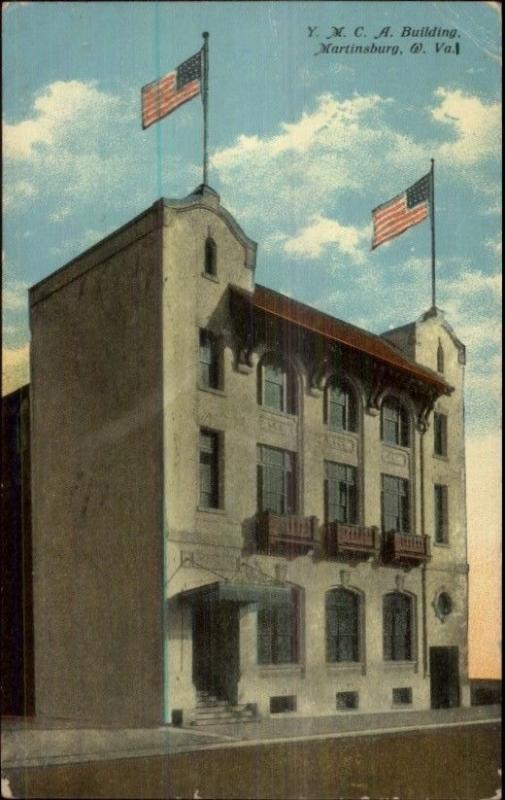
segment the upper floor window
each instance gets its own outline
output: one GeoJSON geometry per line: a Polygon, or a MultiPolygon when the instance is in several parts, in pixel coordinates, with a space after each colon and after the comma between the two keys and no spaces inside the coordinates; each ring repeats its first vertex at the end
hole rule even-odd
{"type": "Polygon", "coordinates": [[[283,603],[277,603],[273,604],[267,599],[258,603],[257,629],[258,639],[258,663],[263,664],[277,664],[298,663],[298,633],[299,625],[298,621],[299,613],[298,590],[292,589],[283,603]]]}
{"type": "Polygon", "coordinates": [[[204,260],[204,273],[207,275],[216,275],[217,271],[217,248],[213,238],[208,236],[205,243],[204,260]]]}
{"type": "Polygon", "coordinates": [[[338,522],[352,524],[357,523],[357,502],[356,467],[327,461],[325,465],[325,492],[326,518],[328,522],[338,522]]]}
{"type": "Polygon", "coordinates": [[[326,398],[326,410],[328,426],[333,431],[356,431],[357,423],[357,419],[356,406],[354,394],[347,386],[332,379],[327,385],[326,398]]]}
{"type": "Polygon", "coordinates": [[[219,355],[218,340],[210,331],[204,330],[200,330],[199,341],[200,377],[200,385],[206,388],[219,388],[219,355]]]}
{"type": "Polygon", "coordinates": [[[448,543],[448,487],[445,485],[435,484],[434,489],[434,509],[435,543],[444,544],[448,543]]]}
{"type": "Polygon", "coordinates": [[[441,343],[439,339],[439,341],[437,351],[437,371],[441,373],[444,373],[444,351],[441,343]]]}
{"type": "Polygon", "coordinates": [[[385,660],[411,660],[413,656],[413,614],[412,610],[413,600],[409,595],[399,592],[393,592],[384,596],[383,607],[383,643],[385,660]]]}
{"type": "Polygon", "coordinates": [[[394,398],[388,398],[382,403],[381,412],[381,438],[386,444],[400,445],[405,447],[409,447],[409,419],[408,412],[404,405],[398,400],[394,398]]]}
{"type": "Polygon", "coordinates": [[[202,508],[219,508],[219,436],[217,432],[204,429],[200,429],[200,455],[199,462],[200,482],[199,503],[202,508]]]}
{"type": "Polygon", "coordinates": [[[260,404],[265,407],[280,412],[293,414],[296,410],[295,395],[295,382],[293,372],[288,369],[282,359],[268,355],[260,361],[258,376],[258,399],[260,404]]]}
{"type": "Polygon", "coordinates": [[[434,417],[434,452],[436,455],[447,456],[447,415],[435,412],[434,417]]]}
{"type": "Polygon", "coordinates": [[[270,511],[280,514],[294,513],[296,504],[295,491],[295,456],[291,452],[262,445],[258,445],[257,479],[258,505],[258,511],[270,511]]]}
{"type": "Polygon", "coordinates": [[[382,474],[382,528],[384,532],[394,531],[398,532],[407,533],[410,531],[410,514],[409,491],[409,483],[407,480],[393,476],[382,474]]]}
{"type": "Polygon", "coordinates": [[[326,649],[328,662],[359,662],[359,596],[355,592],[342,588],[337,588],[326,593],[326,649]]]}

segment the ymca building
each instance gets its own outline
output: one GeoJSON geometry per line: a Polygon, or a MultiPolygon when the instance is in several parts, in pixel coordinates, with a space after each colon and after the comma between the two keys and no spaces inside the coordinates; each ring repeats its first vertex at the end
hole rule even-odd
{"type": "Polygon", "coordinates": [[[284,714],[314,716],[469,705],[467,630],[468,575],[465,510],[464,383],[465,349],[438,308],[431,308],[417,320],[378,336],[254,283],[256,248],[210,187],[203,185],[183,200],[162,200],[30,290],[31,350],[31,457],[34,593],[35,707],[37,716],[126,726],[183,725],[284,714]]]}

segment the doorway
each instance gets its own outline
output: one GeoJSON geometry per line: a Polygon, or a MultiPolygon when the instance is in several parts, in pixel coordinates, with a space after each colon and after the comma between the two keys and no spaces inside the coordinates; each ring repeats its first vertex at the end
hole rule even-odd
{"type": "Polygon", "coordinates": [[[218,699],[225,700],[232,704],[237,704],[238,686],[240,675],[240,607],[238,603],[222,601],[212,602],[203,600],[194,605],[193,616],[193,679],[196,689],[218,699]]]}
{"type": "Polygon", "coordinates": [[[459,651],[458,647],[430,647],[431,705],[433,709],[449,708],[458,707],[460,703],[459,670],[459,651]]]}

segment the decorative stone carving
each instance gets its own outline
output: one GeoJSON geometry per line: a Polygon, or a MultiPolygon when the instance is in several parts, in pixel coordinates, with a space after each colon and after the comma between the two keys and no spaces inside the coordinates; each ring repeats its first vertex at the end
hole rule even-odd
{"type": "Polygon", "coordinates": [[[340,573],[340,581],[342,586],[344,587],[348,585],[349,585],[351,574],[352,573],[348,570],[341,570],[340,573]]]}
{"type": "Polygon", "coordinates": [[[289,419],[284,419],[280,416],[276,416],[265,413],[260,413],[259,417],[260,427],[265,431],[272,431],[284,434],[291,431],[293,426],[293,421],[289,419]]]}
{"type": "Polygon", "coordinates": [[[385,464],[390,464],[402,467],[406,467],[408,463],[408,457],[406,453],[400,451],[389,449],[383,448],[381,456],[382,456],[382,462],[385,464]]]}
{"type": "Polygon", "coordinates": [[[356,452],[356,440],[350,436],[349,437],[329,432],[323,434],[322,441],[323,446],[330,447],[333,449],[339,450],[342,452],[351,454],[356,452]]]}

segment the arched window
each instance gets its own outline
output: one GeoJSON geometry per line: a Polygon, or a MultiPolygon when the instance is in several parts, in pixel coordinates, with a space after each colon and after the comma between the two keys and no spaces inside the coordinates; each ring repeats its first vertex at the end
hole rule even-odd
{"type": "Polygon", "coordinates": [[[205,244],[204,265],[204,271],[206,275],[216,275],[217,269],[217,250],[216,245],[213,239],[209,236],[206,240],[205,244]]]}
{"type": "Polygon", "coordinates": [[[437,351],[437,371],[441,373],[444,373],[444,351],[441,343],[439,339],[439,341],[437,351]]]}
{"type": "Polygon", "coordinates": [[[292,414],[296,413],[296,404],[295,377],[292,370],[288,369],[283,359],[268,353],[261,361],[258,368],[258,401],[260,405],[276,411],[292,414]]]}
{"type": "Polygon", "coordinates": [[[413,600],[409,595],[399,592],[393,592],[384,596],[383,605],[383,629],[384,659],[393,661],[413,659],[413,610],[413,600]]]}
{"type": "Polygon", "coordinates": [[[359,662],[360,654],[359,640],[360,636],[360,596],[355,592],[342,588],[337,588],[326,593],[326,630],[327,662],[359,662]]]}
{"type": "Polygon", "coordinates": [[[409,416],[406,408],[397,398],[389,397],[382,402],[381,413],[381,438],[385,443],[394,445],[409,446],[410,436],[409,416]]]}
{"type": "Polygon", "coordinates": [[[284,601],[272,603],[268,596],[258,603],[257,630],[258,640],[258,664],[280,664],[297,663],[299,658],[298,650],[299,624],[299,590],[293,588],[284,601]]]}
{"type": "Polygon", "coordinates": [[[326,404],[326,417],[329,429],[333,431],[356,431],[357,427],[357,413],[354,393],[350,389],[347,384],[331,379],[327,385],[325,402],[326,404]]]}

